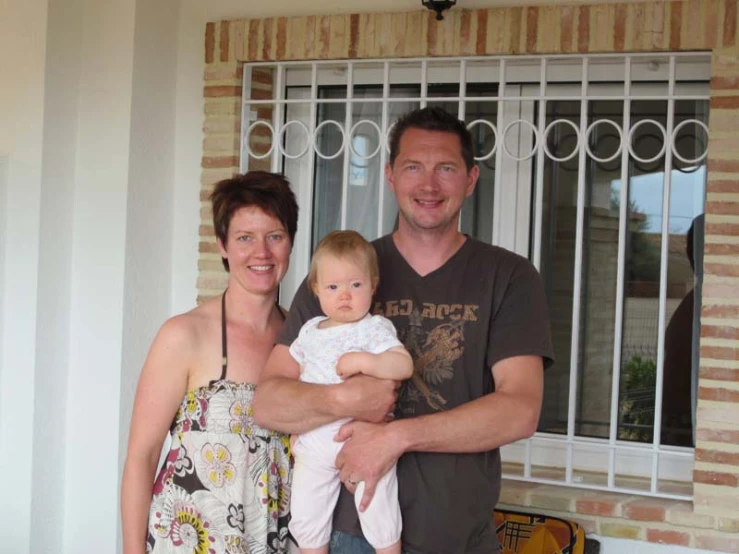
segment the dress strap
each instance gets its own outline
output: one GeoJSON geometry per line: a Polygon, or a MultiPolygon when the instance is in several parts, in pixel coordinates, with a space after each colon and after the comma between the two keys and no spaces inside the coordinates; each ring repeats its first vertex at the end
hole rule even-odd
{"type": "Polygon", "coordinates": [[[222,312],[221,322],[222,332],[222,373],[220,379],[224,380],[226,379],[227,367],[228,360],[227,359],[227,335],[226,312],[225,295],[227,290],[223,292],[221,304],[222,312]]]}

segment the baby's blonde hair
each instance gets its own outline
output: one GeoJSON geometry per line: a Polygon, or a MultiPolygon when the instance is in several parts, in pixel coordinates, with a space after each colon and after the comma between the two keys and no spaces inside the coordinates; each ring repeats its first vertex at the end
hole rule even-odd
{"type": "Polygon", "coordinates": [[[316,291],[318,272],[318,265],[323,257],[328,255],[340,259],[346,259],[365,268],[370,277],[373,292],[379,283],[379,270],[377,257],[374,247],[356,231],[345,230],[343,231],[332,231],[321,240],[314,253],[311,262],[308,278],[308,285],[312,291],[316,291]]]}

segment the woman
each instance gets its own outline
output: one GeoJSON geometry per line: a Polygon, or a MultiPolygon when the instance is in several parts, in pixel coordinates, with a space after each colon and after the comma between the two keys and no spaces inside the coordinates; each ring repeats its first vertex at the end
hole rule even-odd
{"type": "Polygon", "coordinates": [[[253,172],[219,182],[211,196],[215,233],[224,265],[230,275],[225,293],[163,324],[151,347],[138,383],[122,486],[123,541],[125,554],[149,552],[240,553],[282,553],[287,551],[291,462],[287,437],[256,426],[250,413],[254,388],[284,321],[284,314],[277,304],[277,288],[287,269],[297,223],[297,204],[288,182],[281,176],[264,172],[253,172]],[[169,430],[173,443],[157,479],[153,480],[163,442],[169,430]]]}

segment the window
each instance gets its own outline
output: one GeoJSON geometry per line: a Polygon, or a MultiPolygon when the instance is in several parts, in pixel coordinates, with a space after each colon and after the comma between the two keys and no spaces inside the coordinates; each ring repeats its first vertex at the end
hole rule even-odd
{"type": "Polygon", "coordinates": [[[523,57],[260,64],[247,65],[245,72],[242,170],[267,167],[285,173],[295,187],[301,207],[301,221],[289,273],[282,285],[281,301],[288,303],[307,270],[312,249],[329,230],[352,227],[371,240],[394,229],[398,209],[384,183],[388,131],[397,116],[419,106],[439,105],[466,121],[475,141],[476,157],[482,173],[476,190],[463,207],[460,228],[468,234],[528,256],[542,273],[549,301],[557,364],[546,372],[544,406],[537,436],[502,449],[508,477],[677,498],[691,495],[694,393],[697,376],[697,347],[706,173],[709,55],[696,53],[654,56],[523,57]]]}

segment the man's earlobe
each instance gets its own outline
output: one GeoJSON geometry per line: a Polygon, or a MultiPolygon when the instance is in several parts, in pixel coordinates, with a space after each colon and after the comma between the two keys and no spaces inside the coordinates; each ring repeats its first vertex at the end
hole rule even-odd
{"type": "Polygon", "coordinates": [[[385,167],[385,177],[388,184],[391,188],[393,188],[392,175],[393,173],[391,164],[388,162],[385,167]]]}

